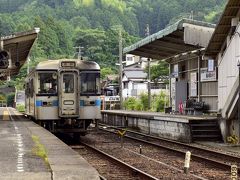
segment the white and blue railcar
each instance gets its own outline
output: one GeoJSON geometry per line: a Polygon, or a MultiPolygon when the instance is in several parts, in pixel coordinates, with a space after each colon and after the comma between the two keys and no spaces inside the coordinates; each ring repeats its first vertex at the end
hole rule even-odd
{"type": "Polygon", "coordinates": [[[100,95],[100,68],[98,64],[92,61],[72,60],[65,59],[63,60],[52,60],[40,62],[31,72],[26,79],[25,85],[26,103],[26,114],[37,122],[52,132],[61,132],[72,133],[75,135],[84,135],[86,132],[88,127],[93,120],[97,120],[101,118],[100,109],[101,104],[100,95]]]}

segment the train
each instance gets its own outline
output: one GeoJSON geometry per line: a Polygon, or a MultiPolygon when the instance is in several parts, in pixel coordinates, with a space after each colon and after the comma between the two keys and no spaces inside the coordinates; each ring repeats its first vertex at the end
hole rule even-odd
{"type": "Polygon", "coordinates": [[[78,137],[87,133],[87,129],[91,123],[91,122],[99,120],[101,116],[100,110],[101,106],[101,101],[100,96],[101,92],[100,83],[100,67],[96,62],[90,61],[70,59],[62,59],[58,60],[51,60],[40,62],[28,75],[25,80],[25,114],[39,124],[53,133],[70,133],[74,135],[74,137],[78,137]]]}

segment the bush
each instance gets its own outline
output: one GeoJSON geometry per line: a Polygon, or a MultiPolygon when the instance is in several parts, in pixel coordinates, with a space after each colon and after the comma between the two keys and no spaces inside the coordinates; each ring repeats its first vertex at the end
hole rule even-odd
{"type": "Polygon", "coordinates": [[[169,102],[168,98],[164,92],[162,92],[159,94],[154,96],[152,100],[152,110],[156,112],[164,112],[164,107],[167,106],[168,106],[168,102],[169,102]]]}
{"type": "Polygon", "coordinates": [[[16,109],[20,112],[25,112],[25,105],[20,104],[16,106],[16,109]]]}
{"type": "Polygon", "coordinates": [[[145,111],[148,110],[148,94],[144,93],[141,93],[140,96],[140,101],[143,107],[144,112],[145,111]]]}
{"type": "Polygon", "coordinates": [[[135,110],[135,106],[137,102],[136,98],[132,97],[129,97],[128,99],[124,101],[123,105],[126,110],[135,110]]]}
{"type": "MultiPolygon", "coordinates": [[[[149,110],[148,108],[148,94],[143,94],[145,93],[141,94],[139,99],[132,97],[131,97],[124,101],[123,105],[126,110],[130,110],[145,111],[149,110]]],[[[161,92],[161,93],[157,95],[155,94],[154,93],[151,97],[151,108],[150,110],[156,112],[164,112],[164,107],[167,107],[169,103],[169,99],[165,93],[163,92],[161,92]]]]}
{"type": "Polygon", "coordinates": [[[134,107],[134,110],[141,111],[145,110],[144,109],[144,106],[141,102],[140,100],[136,100],[136,103],[134,107]]]}

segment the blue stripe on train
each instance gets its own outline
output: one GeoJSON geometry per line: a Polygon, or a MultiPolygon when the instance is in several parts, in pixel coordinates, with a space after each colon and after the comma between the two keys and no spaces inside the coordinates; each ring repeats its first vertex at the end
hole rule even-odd
{"type": "Polygon", "coordinates": [[[37,100],[36,101],[36,107],[41,107],[42,105],[42,101],[40,100],[41,101],[37,100]]]}
{"type": "MultiPolygon", "coordinates": [[[[95,99],[95,106],[100,107],[101,105],[101,99],[97,99],[96,101],[95,99]]],[[[80,100],[80,107],[82,107],[86,106],[84,100],[80,100]]]]}
{"type": "MultiPolygon", "coordinates": [[[[36,107],[40,107],[43,106],[43,101],[41,100],[36,100],[36,107]]],[[[52,106],[54,106],[58,107],[59,103],[58,104],[58,100],[53,100],[52,102],[52,106]]]]}
{"type": "Polygon", "coordinates": [[[80,100],[80,107],[84,107],[84,100],[80,100]]]}
{"type": "Polygon", "coordinates": [[[100,107],[101,105],[101,99],[97,99],[96,101],[95,99],[95,106],[96,106],[100,107]]]}
{"type": "Polygon", "coordinates": [[[55,106],[59,106],[59,104],[58,100],[53,100],[52,104],[53,103],[52,105],[55,106]]]}

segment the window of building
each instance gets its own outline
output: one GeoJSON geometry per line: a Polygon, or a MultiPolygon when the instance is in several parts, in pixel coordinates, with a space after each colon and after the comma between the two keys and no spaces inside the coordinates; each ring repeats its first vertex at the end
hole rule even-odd
{"type": "Polygon", "coordinates": [[[133,61],[133,57],[127,57],[127,61],[133,61]]]}

